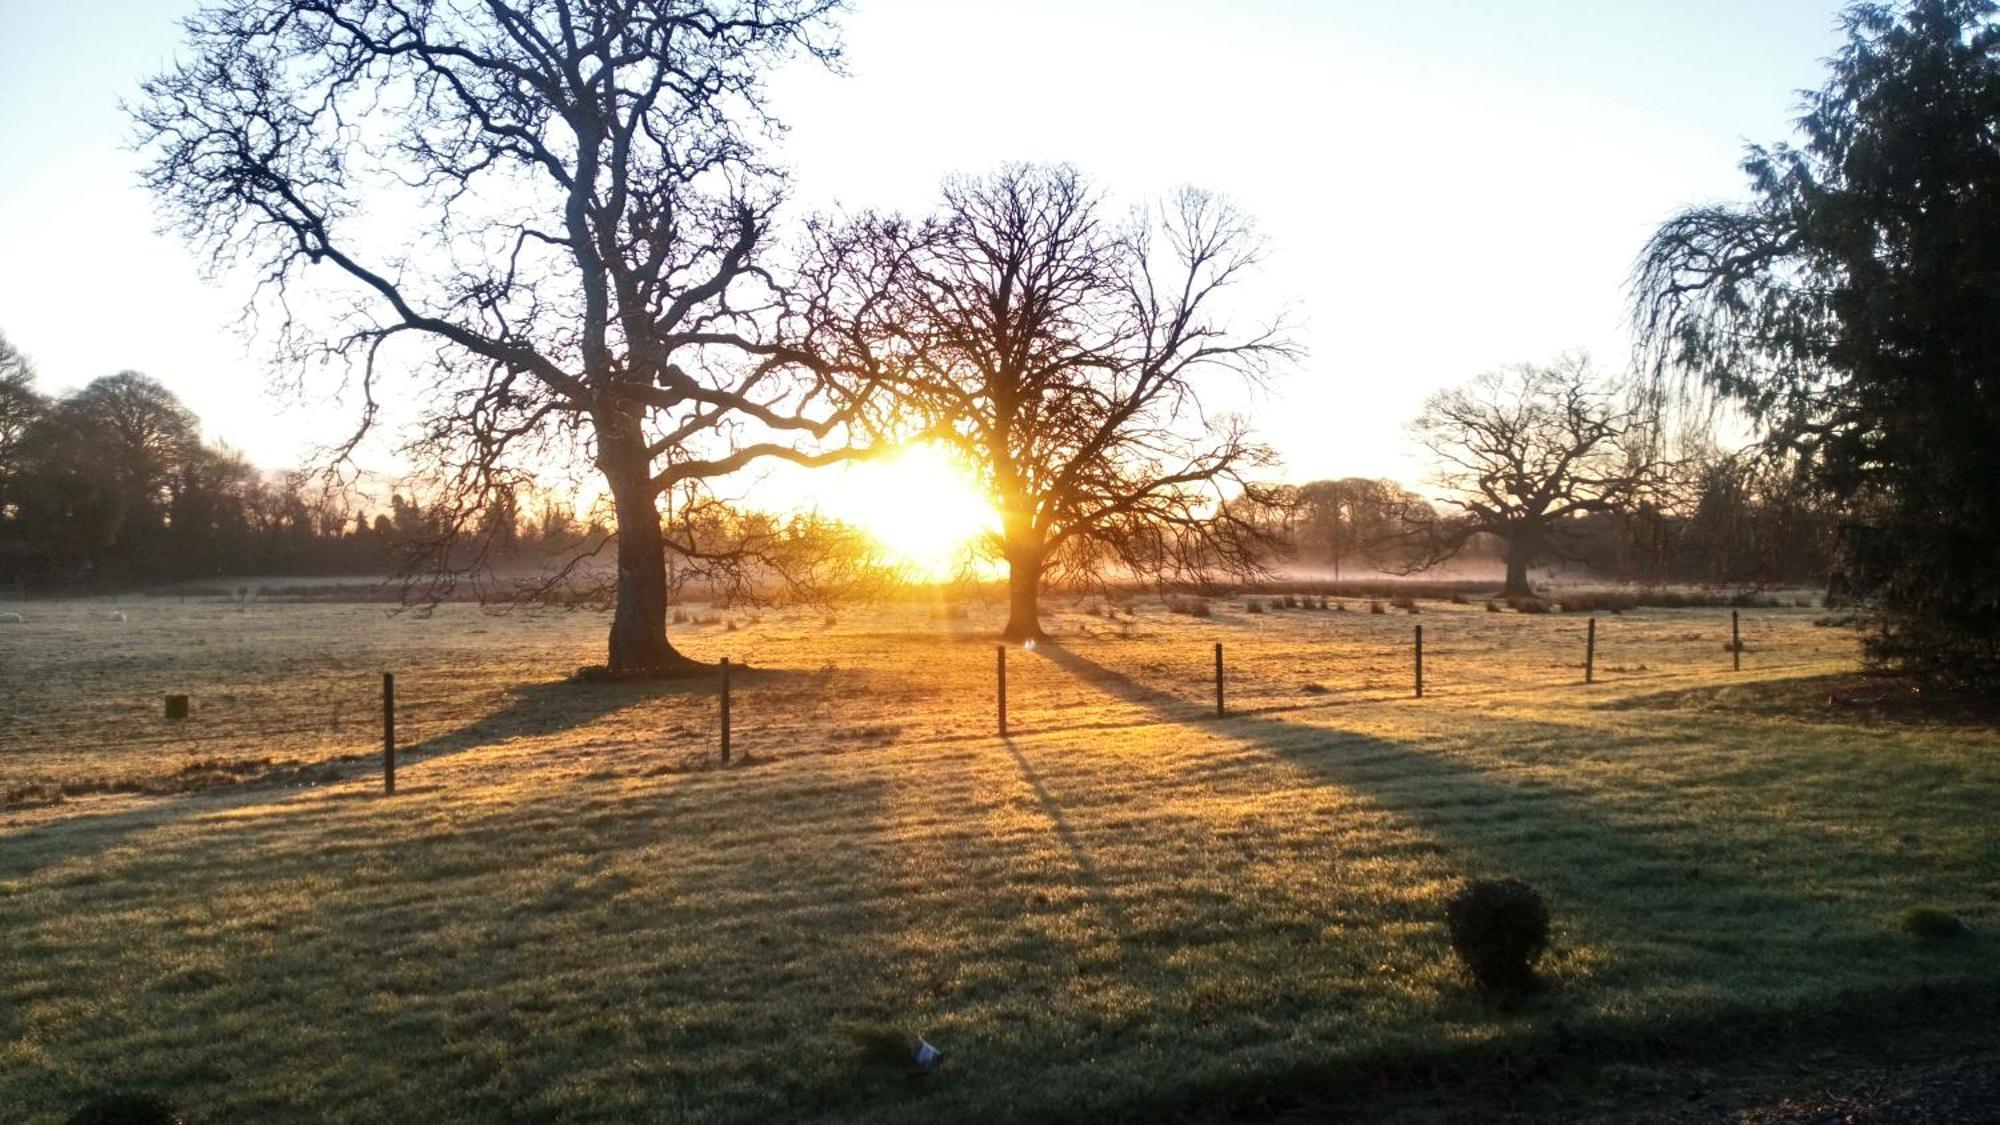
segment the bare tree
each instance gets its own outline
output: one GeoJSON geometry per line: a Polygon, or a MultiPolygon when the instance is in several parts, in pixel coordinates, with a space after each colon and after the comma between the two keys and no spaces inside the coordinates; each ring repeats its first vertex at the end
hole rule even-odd
{"type": "Polygon", "coordinates": [[[35,372],[30,360],[0,334],[0,485],[16,461],[20,444],[28,429],[47,407],[47,402],[34,390],[35,372]]]}
{"type": "Polygon", "coordinates": [[[189,57],[147,84],[135,113],[152,160],[145,178],[178,228],[218,266],[250,269],[282,315],[285,359],[352,363],[362,404],[360,429],[335,451],[345,457],[376,420],[384,351],[407,341],[420,346],[428,397],[408,455],[430,472],[427,493],[446,538],[481,527],[480,510],[549,467],[589,459],[616,513],[617,596],[608,649],[614,675],[667,675],[693,667],[667,641],[663,494],[771,458],[812,466],[852,454],[846,438],[869,388],[864,372],[792,328],[786,287],[767,261],[778,180],[757,149],[774,124],[763,110],[763,76],[777,62],[800,54],[835,61],[828,20],[839,0],[497,0],[226,0],[185,20],[189,57]],[[326,316],[293,318],[293,308],[316,300],[326,316]]]}
{"type": "Polygon", "coordinates": [[[1568,355],[1549,365],[1520,364],[1486,373],[1464,386],[1432,394],[1411,429],[1438,460],[1433,480],[1446,491],[1439,500],[1458,514],[1430,527],[1427,564],[1457,555],[1476,534],[1491,534],[1506,543],[1506,594],[1530,594],[1529,569],[1548,555],[1561,553],[1567,522],[1581,514],[1623,510],[1644,494],[1656,472],[1640,409],[1622,406],[1601,384],[1585,357],[1568,355]]]}
{"type": "Polygon", "coordinates": [[[1292,354],[1277,324],[1239,333],[1227,323],[1222,299],[1258,261],[1258,245],[1243,217],[1216,197],[1189,189],[1121,224],[1106,221],[1099,195],[1072,168],[1010,165],[989,176],[949,180],[938,215],[923,224],[875,217],[825,241],[823,259],[857,280],[847,286],[858,293],[890,292],[892,300],[850,310],[845,322],[888,342],[876,351],[895,356],[898,390],[973,467],[1000,517],[1001,530],[990,547],[1009,567],[1008,640],[1039,638],[1039,593],[1045,576],[1086,578],[1119,568],[1137,574],[1186,577],[1258,566],[1251,522],[1232,513],[1230,498],[1256,488],[1244,474],[1272,463],[1266,448],[1250,439],[1239,418],[1212,416],[1202,406],[1205,387],[1257,379],[1271,360],[1292,354]]]}

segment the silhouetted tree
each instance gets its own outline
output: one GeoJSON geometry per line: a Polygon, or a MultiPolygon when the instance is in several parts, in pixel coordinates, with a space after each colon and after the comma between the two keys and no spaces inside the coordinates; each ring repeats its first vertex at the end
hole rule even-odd
{"type": "Polygon", "coordinates": [[[1307,558],[1327,561],[1337,579],[1345,562],[1358,559],[1373,566],[1405,564],[1411,558],[1413,529],[1431,523],[1435,514],[1421,497],[1392,480],[1363,478],[1315,481],[1298,487],[1299,516],[1297,533],[1299,549],[1307,558]]]}
{"type": "MultiPolygon", "coordinates": [[[[5,527],[17,518],[16,480],[22,469],[22,445],[30,429],[46,411],[47,403],[34,387],[35,372],[31,364],[4,336],[0,336],[0,527],[5,527]]],[[[9,551],[19,548],[18,539],[10,536],[9,551]]]]}
{"type": "Polygon", "coordinates": [[[366,429],[376,418],[377,353],[404,340],[423,343],[433,400],[408,454],[431,472],[425,493],[445,542],[480,526],[480,511],[564,451],[577,450],[601,473],[617,515],[617,599],[607,650],[613,673],[660,676],[694,667],[668,644],[662,493],[773,457],[810,466],[850,454],[841,438],[865,392],[865,380],[786,328],[786,294],[767,256],[777,176],[757,155],[765,73],[790,55],[834,59],[827,18],[836,0],[555,0],[446,5],[355,0],[232,0],[187,19],[187,58],[148,83],[136,116],[153,159],[146,178],[184,234],[220,264],[253,270],[264,293],[298,295],[326,281],[354,311],[316,335],[287,320],[293,358],[355,361],[366,429]]]}
{"type": "Polygon", "coordinates": [[[1989,0],[1916,0],[1898,5],[1858,4],[1845,11],[1846,44],[1832,60],[1826,85],[1805,96],[1799,146],[1752,147],[1744,164],[1754,197],[1746,205],[1697,207],[1665,223],[1644,250],[1635,273],[1635,317],[1656,375],[1707,388],[1748,409],[1780,452],[1798,455],[1871,533],[1853,538],[1863,568],[1877,578],[1886,627],[1873,652],[1937,679],[2000,683],[2000,216],[2000,22],[1989,0]]]}
{"type": "Polygon", "coordinates": [[[1506,543],[1506,594],[1530,594],[1528,569],[1550,555],[1563,553],[1570,521],[1581,514],[1622,510],[1637,500],[1656,474],[1638,409],[1621,406],[1604,390],[1585,359],[1571,355],[1548,365],[1521,364],[1487,373],[1465,386],[1438,392],[1427,399],[1411,430],[1438,461],[1433,480],[1447,491],[1440,502],[1458,511],[1456,518],[1438,521],[1428,532],[1428,563],[1458,554],[1476,534],[1492,534],[1506,543]]]}
{"type": "Polygon", "coordinates": [[[993,552],[1009,566],[1008,640],[1040,637],[1039,593],[1046,575],[1093,576],[1114,568],[1155,576],[1194,576],[1257,565],[1250,522],[1233,514],[1227,500],[1252,486],[1245,475],[1271,463],[1269,451],[1249,438],[1240,420],[1204,412],[1204,391],[1257,378],[1271,360],[1291,353],[1277,326],[1233,331],[1221,303],[1258,261],[1258,245],[1245,219],[1217,197],[1189,189],[1121,224],[1105,220],[1102,200],[1072,168],[1010,165],[991,175],[948,181],[939,214],[924,223],[872,218],[823,241],[822,260],[851,280],[823,288],[851,295],[827,303],[853,331],[889,342],[899,390],[930,422],[929,434],[951,442],[971,465],[1001,518],[993,552]],[[871,303],[864,298],[880,290],[890,299],[871,303]]]}

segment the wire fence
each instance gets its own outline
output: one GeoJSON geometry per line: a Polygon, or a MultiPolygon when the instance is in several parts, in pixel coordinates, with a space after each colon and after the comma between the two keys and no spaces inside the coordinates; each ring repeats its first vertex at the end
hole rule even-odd
{"type": "MultiPolygon", "coordinates": [[[[186,720],[164,719],[159,696],[126,689],[105,701],[0,724],[0,770],[30,757],[54,767],[0,775],[12,803],[105,787],[104,778],[171,777],[239,759],[262,760],[274,770],[318,763],[353,765],[383,751],[384,719],[393,715],[393,745],[407,762],[514,738],[555,736],[590,727],[594,741],[728,761],[730,741],[754,755],[1086,730],[1410,700],[1486,700],[1607,684],[1661,686],[1741,672],[1747,646],[1738,612],[1621,632],[1616,619],[1502,624],[1459,613],[1424,624],[1395,616],[1328,625],[1312,635],[1268,636],[1239,622],[1185,622],[1174,637],[1105,630],[1084,643],[990,648],[946,641],[880,645],[882,661],[844,669],[736,675],[733,715],[724,705],[721,675],[669,686],[553,684],[514,688],[493,669],[459,669],[419,660],[399,669],[393,710],[383,709],[379,674],[281,676],[262,684],[208,685],[186,720]]],[[[1782,639],[1760,634],[1752,670],[1762,676],[1822,667],[1839,647],[1781,630],[1782,639]]],[[[218,783],[256,779],[251,770],[218,783]]],[[[845,639],[865,656],[869,642],[845,639]]]]}

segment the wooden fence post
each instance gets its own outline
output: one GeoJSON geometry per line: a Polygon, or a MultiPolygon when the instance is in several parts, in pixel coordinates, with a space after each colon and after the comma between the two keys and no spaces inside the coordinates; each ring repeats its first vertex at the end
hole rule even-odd
{"type": "Polygon", "coordinates": [[[1423,628],[1420,624],[1414,628],[1415,646],[1415,697],[1421,699],[1424,693],[1423,680],[1423,628]]]}
{"type": "Polygon", "coordinates": [[[1004,738],[1008,736],[1007,697],[1006,644],[996,645],[996,664],[997,686],[996,694],[998,735],[1004,738]]]}
{"type": "Polygon", "coordinates": [[[1222,642],[1216,642],[1214,647],[1215,694],[1216,704],[1216,717],[1220,719],[1225,717],[1224,674],[1224,663],[1223,646],[1222,642]]]}
{"type": "Polygon", "coordinates": [[[395,790],[396,756],[394,673],[384,671],[382,680],[383,736],[383,770],[385,795],[393,794],[395,790]]]}
{"type": "Polygon", "coordinates": [[[1594,682],[1594,660],[1596,629],[1596,619],[1592,616],[1588,621],[1585,673],[1585,684],[1590,684],[1594,682]]]}
{"type": "Polygon", "coordinates": [[[1741,657],[1742,647],[1740,639],[1740,624],[1739,611],[1732,609],[1732,636],[1731,647],[1733,662],[1733,669],[1737,671],[1741,670],[1741,657]]]}
{"type": "Polygon", "coordinates": [[[731,664],[729,658],[725,656],[721,659],[720,668],[721,675],[720,694],[720,758],[722,766],[728,766],[731,761],[731,697],[730,680],[731,664]]]}

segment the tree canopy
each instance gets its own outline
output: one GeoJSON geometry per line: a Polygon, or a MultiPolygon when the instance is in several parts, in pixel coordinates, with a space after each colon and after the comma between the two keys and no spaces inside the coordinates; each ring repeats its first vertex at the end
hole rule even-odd
{"type": "Polygon", "coordinates": [[[1857,4],[1845,12],[1846,43],[1831,61],[1826,84],[1804,97],[1798,143],[1751,147],[1744,163],[1752,193],[1748,203],[1694,208],[1667,221],[1647,244],[1634,273],[1635,318],[1653,374],[1740,404],[1765,427],[1772,449],[1796,456],[1848,507],[1850,562],[1879,591],[1886,626],[1873,651],[1931,676],[1984,683],[2000,682],[2000,376],[2000,25],[1991,0],[1915,0],[1900,5],[1857,4]]]}
{"type": "Polygon", "coordinates": [[[1442,488],[1441,502],[1459,514],[1432,527],[1430,563],[1457,553],[1477,534],[1491,534],[1506,543],[1506,594],[1529,594],[1529,568],[1552,554],[1564,553],[1566,535],[1577,516],[1624,510],[1637,500],[1655,476],[1639,410],[1619,403],[1582,356],[1568,356],[1546,365],[1520,364],[1483,374],[1468,384],[1438,392],[1427,399],[1411,430],[1437,460],[1434,482],[1442,488]]]}
{"type": "Polygon", "coordinates": [[[937,213],[923,220],[868,216],[823,242],[827,274],[851,278],[840,290],[887,299],[839,307],[840,324],[881,342],[869,351],[896,359],[887,378],[930,436],[959,449],[993,503],[1002,524],[993,552],[1007,563],[1010,579],[1009,640],[1040,636],[1037,597],[1044,575],[1095,576],[1112,567],[1134,575],[1189,575],[1255,565],[1243,541],[1252,527],[1231,515],[1228,500],[1255,486],[1245,475],[1272,462],[1238,417],[1210,412],[1203,399],[1225,384],[1256,378],[1272,360],[1293,354],[1276,322],[1233,326],[1225,302],[1259,260],[1259,246],[1246,219],[1223,199],[1190,188],[1117,222],[1095,189],[1073,167],[1016,165],[946,183],[937,213]]]}
{"type": "Polygon", "coordinates": [[[787,57],[838,58],[829,23],[835,0],[549,0],[540,3],[396,4],[370,0],[237,0],[211,4],[186,21],[187,55],[147,85],[135,113],[151,160],[146,179],[181,232],[219,265],[247,270],[281,311],[287,361],[345,364],[355,372],[363,432],[378,416],[384,359],[393,353],[419,372],[425,404],[410,459],[428,469],[446,533],[478,529],[482,511],[543,465],[582,461],[596,469],[617,513],[617,605],[608,646],[613,673],[668,674],[691,667],[668,643],[662,496],[770,458],[815,465],[850,454],[847,433],[866,397],[867,373],[793,329],[794,294],[769,259],[782,178],[764,157],[764,75],[787,57]]]}

